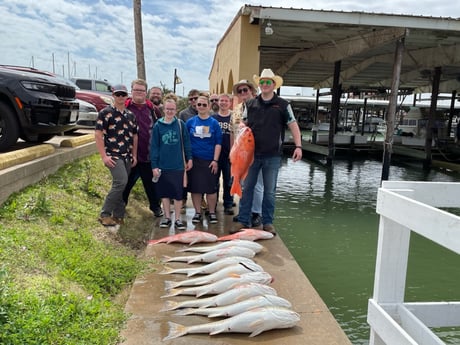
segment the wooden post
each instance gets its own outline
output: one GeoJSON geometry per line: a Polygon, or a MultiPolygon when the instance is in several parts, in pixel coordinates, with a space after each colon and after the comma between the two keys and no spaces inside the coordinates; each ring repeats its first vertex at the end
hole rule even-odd
{"type": "Polygon", "coordinates": [[[428,121],[426,127],[425,152],[425,159],[423,165],[424,170],[429,170],[431,167],[432,157],[432,146],[433,134],[437,104],[438,97],[439,91],[439,87],[441,72],[441,67],[436,67],[434,72],[430,109],[428,121]]]}
{"type": "Polygon", "coordinates": [[[341,90],[341,86],[339,83],[341,65],[341,61],[336,61],[334,67],[334,73],[332,93],[331,114],[329,132],[328,154],[327,161],[327,165],[332,165],[332,161],[334,156],[335,147],[334,146],[334,138],[336,131],[338,115],[339,111],[341,90]]]}
{"type": "Polygon", "coordinates": [[[141,4],[141,0],[133,0],[134,27],[135,31],[135,38],[136,56],[137,74],[137,78],[146,80],[146,74],[144,54],[142,24],[141,13],[142,15],[141,4]]]}
{"type": "Polygon", "coordinates": [[[383,147],[383,159],[381,180],[384,181],[389,179],[389,172],[390,168],[394,129],[397,100],[400,79],[400,75],[405,41],[405,37],[402,37],[397,40],[393,68],[393,77],[387,115],[386,125],[387,127],[383,147]]]}

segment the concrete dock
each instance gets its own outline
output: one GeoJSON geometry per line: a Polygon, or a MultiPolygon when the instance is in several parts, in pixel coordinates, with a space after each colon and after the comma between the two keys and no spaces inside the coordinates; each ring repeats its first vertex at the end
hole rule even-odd
{"type": "MultiPolygon", "coordinates": [[[[124,341],[119,345],[191,344],[195,345],[220,344],[234,345],[260,343],[267,344],[299,345],[303,344],[316,345],[347,345],[351,343],[318,294],[285,246],[280,237],[276,236],[272,239],[258,242],[264,246],[264,250],[256,255],[254,261],[263,267],[265,271],[273,276],[274,282],[270,285],[276,290],[278,295],[290,301],[295,311],[300,314],[300,321],[294,328],[268,331],[252,338],[245,334],[229,333],[212,336],[205,334],[192,334],[168,341],[161,341],[168,333],[168,321],[189,325],[214,321],[202,316],[174,316],[172,312],[160,312],[164,305],[166,298],[161,298],[165,293],[164,280],[179,280],[184,279],[183,275],[160,275],[163,265],[160,260],[163,255],[174,256],[186,254],[176,252],[183,244],[168,244],[148,245],[143,254],[151,263],[151,270],[136,279],[132,287],[125,309],[131,315],[121,335],[124,341]]],[[[26,152],[17,152],[10,155],[0,155],[0,160],[4,163],[11,160],[6,167],[0,170],[2,197],[1,204],[9,195],[55,171],[69,161],[97,152],[93,141],[81,138],[60,145],[58,141],[69,140],[68,136],[61,139],[57,137],[52,150],[46,145],[42,145],[43,154],[34,152],[29,161],[25,160],[26,152]],[[18,164],[14,164],[14,160],[18,160],[18,164]]],[[[232,224],[232,216],[223,215],[221,204],[218,208],[219,223],[214,225],[204,223],[196,226],[191,223],[194,212],[189,204],[186,215],[181,215],[183,220],[187,219],[189,232],[193,229],[212,232],[218,236],[226,235],[232,224]]],[[[156,239],[175,233],[173,229],[161,229],[157,218],[153,228],[151,238],[156,239]]],[[[190,296],[176,296],[169,299],[180,300],[195,298],[190,296]]],[[[167,263],[172,267],[184,267],[185,263],[167,263]]],[[[275,223],[278,231],[282,234],[282,226],[275,223]]]]}
{"type": "MultiPolygon", "coordinates": [[[[199,324],[214,321],[203,316],[174,316],[172,311],[166,312],[160,312],[167,299],[160,297],[165,294],[164,285],[164,280],[180,280],[184,279],[183,275],[162,275],[158,274],[163,268],[163,264],[157,261],[164,255],[170,256],[187,255],[186,253],[176,253],[177,249],[182,248],[184,244],[168,244],[148,245],[145,251],[145,257],[156,259],[152,267],[153,271],[138,278],[133,285],[129,299],[126,305],[126,310],[131,316],[122,335],[125,339],[122,345],[191,344],[197,345],[220,344],[237,345],[258,343],[270,345],[299,345],[303,344],[316,345],[327,345],[352,344],[349,340],[283,243],[278,235],[272,239],[260,241],[264,248],[262,252],[257,254],[254,260],[273,276],[274,281],[270,286],[276,290],[279,296],[289,300],[292,304],[294,310],[302,317],[296,327],[289,329],[267,331],[255,337],[251,338],[246,334],[229,333],[211,336],[204,334],[192,334],[168,341],[162,342],[162,338],[168,334],[168,321],[172,321],[180,324],[189,325],[199,324]]],[[[192,296],[177,296],[168,298],[177,301],[196,298],[192,296]]],[[[185,267],[185,263],[167,263],[171,267],[185,267]]],[[[154,238],[159,238],[163,235],[159,229],[154,238]]],[[[225,216],[225,222],[231,221],[231,216],[225,216]]]]}

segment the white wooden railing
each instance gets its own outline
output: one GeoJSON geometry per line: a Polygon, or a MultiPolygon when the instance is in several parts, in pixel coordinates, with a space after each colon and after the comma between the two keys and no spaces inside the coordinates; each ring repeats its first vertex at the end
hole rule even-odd
{"type": "Polygon", "coordinates": [[[410,236],[411,230],[447,248],[460,255],[460,217],[439,208],[443,207],[452,208],[460,208],[460,183],[425,182],[384,181],[378,192],[376,211],[380,216],[377,254],[373,298],[369,299],[367,321],[371,327],[370,345],[439,345],[445,343],[428,327],[460,327],[460,301],[404,303],[404,298],[410,236]]]}

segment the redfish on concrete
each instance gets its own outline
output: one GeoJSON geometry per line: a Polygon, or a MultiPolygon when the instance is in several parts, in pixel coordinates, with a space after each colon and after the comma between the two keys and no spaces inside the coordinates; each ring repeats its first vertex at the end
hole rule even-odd
{"type": "Polygon", "coordinates": [[[231,195],[236,194],[241,197],[242,193],[241,183],[247,176],[249,168],[253,162],[254,158],[255,140],[252,131],[249,127],[243,127],[240,131],[232,147],[229,155],[231,164],[231,175],[233,180],[230,192],[231,195]]]}
{"type": "Polygon", "coordinates": [[[217,242],[217,236],[213,234],[204,231],[192,230],[194,231],[189,231],[155,240],[151,240],[147,243],[150,245],[161,243],[165,243],[168,244],[174,242],[186,243],[190,245],[201,242],[217,242]]]}

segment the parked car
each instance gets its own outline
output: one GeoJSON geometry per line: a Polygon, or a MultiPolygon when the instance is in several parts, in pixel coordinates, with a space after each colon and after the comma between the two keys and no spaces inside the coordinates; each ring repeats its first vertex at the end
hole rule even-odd
{"type": "Polygon", "coordinates": [[[98,111],[94,105],[90,103],[80,99],[77,99],[77,100],[79,104],[79,110],[77,123],[77,127],[80,128],[87,128],[94,129],[96,124],[96,122],[98,115],[98,111]]]}
{"type": "Polygon", "coordinates": [[[110,94],[112,93],[112,85],[106,80],[100,80],[88,78],[73,77],[75,78],[71,78],[71,81],[75,83],[80,89],[107,93],[110,94]]]}
{"type": "Polygon", "coordinates": [[[7,65],[0,65],[0,151],[6,150],[17,142],[19,137],[28,142],[41,142],[49,140],[54,136],[63,132],[68,131],[75,127],[78,114],[78,103],[75,99],[75,88],[52,75],[33,68],[7,65]]]}
{"type": "Polygon", "coordinates": [[[106,107],[108,105],[112,104],[113,100],[112,96],[111,95],[99,92],[84,90],[77,89],[76,92],[76,98],[88,102],[92,104],[96,107],[97,111],[99,111],[106,107]]]}

